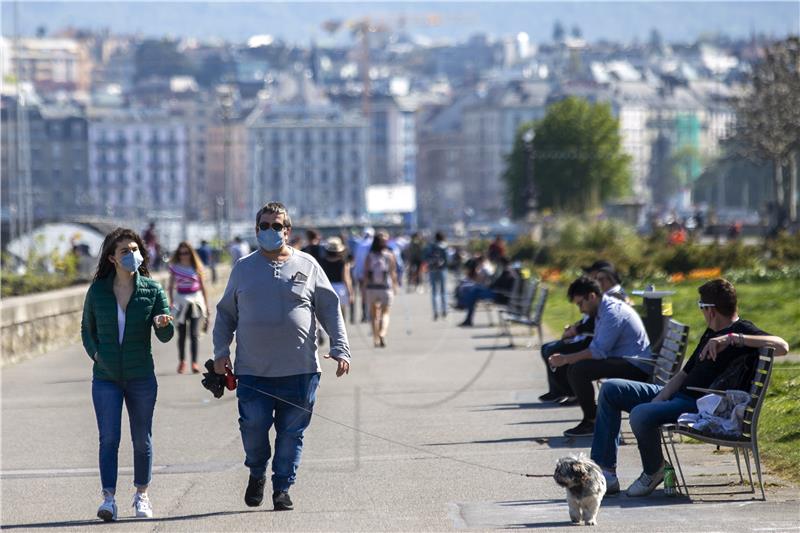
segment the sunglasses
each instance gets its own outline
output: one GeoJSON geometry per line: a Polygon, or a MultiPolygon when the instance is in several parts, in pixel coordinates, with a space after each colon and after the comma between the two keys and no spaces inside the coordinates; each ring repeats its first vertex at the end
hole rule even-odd
{"type": "Polygon", "coordinates": [[[265,231],[271,228],[272,229],[278,232],[282,231],[291,226],[281,224],[277,222],[269,223],[265,222],[261,222],[258,226],[259,230],[265,231]]]}
{"type": "Polygon", "coordinates": [[[707,303],[700,301],[697,302],[699,308],[701,309],[706,308],[716,307],[716,305],[712,303],[707,303]]]}
{"type": "Polygon", "coordinates": [[[191,252],[187,250],[182,250],[178,252],[178,255],[182,255],[180,256],[187,255],[191,255],[191,252]]]}

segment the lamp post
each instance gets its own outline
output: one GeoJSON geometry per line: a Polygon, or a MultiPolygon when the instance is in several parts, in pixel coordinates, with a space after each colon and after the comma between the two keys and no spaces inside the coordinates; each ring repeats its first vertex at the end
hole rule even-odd
{"type": "Polygon", "coordinates": [[[230,168],[231,162],[231,156],[230,152],[231,144],[231,123],[234,101],[232,92],[230,87],[219,87],[217,95],[222,117],[223,127],[223,189],[224,199],[222,217],[225,225],[224,238],[230,241],[231,235],[231,228],[232,210],[234,206],[233,194],[234,190],[230,168]]]}
{"type": "Polygon", "coordinates": [[[532,222],[532,217],[537,206],[536,195],[533,172],[533,162],[535,133],[532,129],[528,129],[523,135],[523,139],[525,155],[524,177],[525,181],[525,189],[524,194],[526,218],[527,222],[532,222]]]}

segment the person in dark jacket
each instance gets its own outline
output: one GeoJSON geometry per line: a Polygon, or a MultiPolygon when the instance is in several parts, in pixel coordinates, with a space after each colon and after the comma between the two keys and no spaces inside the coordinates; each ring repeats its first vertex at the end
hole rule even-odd
{"type": "Polygon", "coordinates": [[[152,422],[157,392],[157,385],[151,348],[151,327],[161,342],[168,342],[175,333],[166,295],[160,284],[151,278],[148,269],[148,253],[140,236],[130,229],[117,228],[105,237],[96,273],[85,300],[81,329],[83,345],[93,364],[92,396],[99,432],[99,466],[104,500],[96,515],[104,521],[117,520],[115,496],[123,401],[129,414],[134,455],[134,484],[137,488],[133,503],[136,517],[153,517],[153,511],[147,494],[152,472],[152,422]]]}

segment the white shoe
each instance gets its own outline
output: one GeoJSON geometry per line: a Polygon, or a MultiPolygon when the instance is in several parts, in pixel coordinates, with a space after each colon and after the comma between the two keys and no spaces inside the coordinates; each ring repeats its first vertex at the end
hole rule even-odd
{"type": "Polygon", "coordinates": [[[664,479],[664,469],[663,465],[656,473],[649,475],[643,472],[640,476],[627,490],[627,496],[632,497],[649,496],[664,479]]]}
{"type": "Polygon", "coordinates": [[[135,494],[133,502],[133,506],[135,509],[135,518],[153,518],[153,512],[152,507],[147,494],[145,493],[141,493],[137,491],[135,494]]]}
{"type": "Polygon", "coordinates": [[[115,500],[114,495],[104,491],[104,500],[98,509],[97,516],[104,521],[108,522],[117,520],[117,506],[115,500]]]}

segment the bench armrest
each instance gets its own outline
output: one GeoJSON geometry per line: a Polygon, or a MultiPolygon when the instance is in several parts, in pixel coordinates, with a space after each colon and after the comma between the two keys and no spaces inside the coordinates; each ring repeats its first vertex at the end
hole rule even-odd
{"type": "Polygon", "coordinates": [[[658,359],[654,358],[649,358],[634,356],[623,356],[622,358],[627,360],[636,361],[648,364],[657,365],[658,363],[658,359]]]}
{"type": "Polygon", "coordinates": [[[705,393],[708,394],[714,394],[718,395],[725,396],[726,392],[725,391],[705,388],[695,387],[690,387],[692,386],[685,388],[688,390],[705,393]]]}

